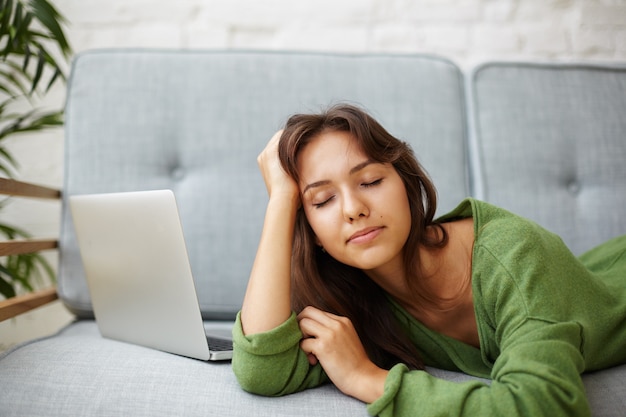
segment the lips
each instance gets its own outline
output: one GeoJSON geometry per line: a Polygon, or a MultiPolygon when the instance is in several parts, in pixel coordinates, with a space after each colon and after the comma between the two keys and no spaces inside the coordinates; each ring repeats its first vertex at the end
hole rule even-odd
{"type": "Polygon", "coordinates": [[[347,243],[367,243],[371,241],[379,235],[383,228],[384,227],[378,226],[376,227],[371,227],[360,230],[355,233],[348,238],[347,243]]]}

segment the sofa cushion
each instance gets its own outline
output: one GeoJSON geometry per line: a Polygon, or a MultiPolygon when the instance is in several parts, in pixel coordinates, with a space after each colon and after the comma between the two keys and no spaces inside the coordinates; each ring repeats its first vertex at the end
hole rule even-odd
{"type": "MultiPolygon", "coordinates": [[[[124,415],[157,417],[162,416],[269,416],[274,417],[291,416],[368,416],[365,404],[344,395],[331,384],[280,398],[261,397],[244,392],[239,386],[228,362],[208,363],[100,337],[95,321],[83,320],[64,328],[58,335],[30,342],[0,355],[0,413],[3,417],[22,416],[109,416],[124,415]]],[[[621,417],[626,406],[626,365],[618,367],[584,375],[583,379],[594,417],[621,417]]],[[[428,372],[441,378],[459,383],[475,379],[465,374],[429,368],[428,372]]]]}
{"type": "Polygon", "coordinates": [[[103,50],[81,53],[73,63],[66,108],[66,147],[63,222],[60,240],[61,255],[58,291],[68,308],[80,317],[92,317],[90,300],[66,202],[68,195],[76,194],[171,188],[177,197],[202,312],[206,319],[232,319],[240,306],[258,242],[267,200],[266,191],[255,158],[272,135],[292,113],[318,110],[339,101],[349,101],[365,107],[395,135],[410,142],[440,188],[442,212],[452,208],[469,193],[465,159],[465,124],[463,80],[458,68],[447,60],[426,56],[350,55],[215,51],[103,50]]]}
{"type": "Polygon", "coordinates": [[[365,405],[340,393],[337,389],[329,385],[294,396],[271,398],[255,396],[241,390],[231,370],[230,362],[208,363],[116,341],[101,338],[94,321],[81,321],[67,328],[57,336],[22,346],[5,357],[0,356],[0,370],[2,386],[0,393],[0,413],[3,417],[18,416],[131,416],[135,417],[180,416],[279,416],[292,417],[301,414],[304,406],[310,416],[328,416],[328,409],[346,411],[340,415],[367,416],[365,405]]]}
{"type": "Polygon", "coordinates": [[[626,116],[626,66],[546,64],[490,63],[477,68],[472,75],[472,102],[476,140],[481,168],[477,174],[478,184],[486,200],[532,219],[560,235],[573,251],[578,254],[615,236],[626,233],[626,222],[622,219],[626,202],[626,116]]]}
{"type": "MultiPolygon", "coordinates": [[[[95,321],[83,320],[66,327],[56,336],[31,342],[0,355],[0,374],[3,388],[0,392],[0,413],[3,417],[16,416],[37,416],[44,410],[47,417],[92,415],[173,416],[287,416],[368,416],[365,404],[343,394],[331,384],[289,396],[277,398],[262,397],[244,392],[239,386],[228,362],[204,362],[100,337],[95,321]]],[[[452,380],[463,381],[472,378],[466,375],[434,370],[452,380]]]]}

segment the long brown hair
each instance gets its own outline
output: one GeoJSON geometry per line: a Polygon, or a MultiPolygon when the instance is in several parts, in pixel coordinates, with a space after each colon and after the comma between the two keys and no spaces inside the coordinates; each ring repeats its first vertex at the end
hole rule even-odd
{"type": "MultiPolygon", "coordinates": [[[[314,234],[302,209],[297,212],[292,255],[292,308],[298,312],[308,305],[339,315],[347,317],[351,320],[371,360],[379,366],[388,369],[399,361],[415,369],[422,369],[423,365],[415,347],[406,334],[398,325],[385,292],[360,269],[342,264],[320,249],[316,243],[314,234]]],[[[420,285],[420,245],[433,248],[446,246],[447,235],[444,229],[433,221],[437,202],[436,189],[425,171],[415,157],[409,145],[395,138],[364,110],[350,104],[338,104],[318,114],[297,114],[288,119],[279,143],[279,157],[284,170],[299,183],[297,159],[301,149],[324,131],[348,131],[367,157],[377,162],[391,164],[403,180],[409,200],[412,223],[408,238],[404,246],[404,261],[408,285],[418,301],[425,304],[429,303],[428,291],[420,285]],[[426,233],[426,229],[432,225],[437,226],[441,233],[426,233]]]]}

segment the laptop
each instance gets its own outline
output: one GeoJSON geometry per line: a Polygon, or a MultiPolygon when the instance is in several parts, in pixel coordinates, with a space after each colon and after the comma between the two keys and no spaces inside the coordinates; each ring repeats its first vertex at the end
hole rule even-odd
{"type": "Polygon", "coordinates": [[[69,203],[97,324],[102,336],[204,361],[228,360],[232,358],[231,321],[205,325],[202,318],[174,193],[170,190],[147,191],[69,196],[69,203]]]}

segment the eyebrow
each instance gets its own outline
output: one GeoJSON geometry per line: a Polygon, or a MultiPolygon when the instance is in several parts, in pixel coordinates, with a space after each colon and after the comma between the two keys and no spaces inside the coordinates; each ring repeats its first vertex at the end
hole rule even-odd
{"type": "MultiPolygon", "coordinates": [[[[358,164],[350,169],[349,175],[352,175],[368,166],[369,165],[375,163],[375,161],[371,159],[370,159],[358,164]]],[[[303,196],[309,189],[329,184],[331,182],[328,180],[322,180],[307,185],[302,192],[303,196]]]]}

